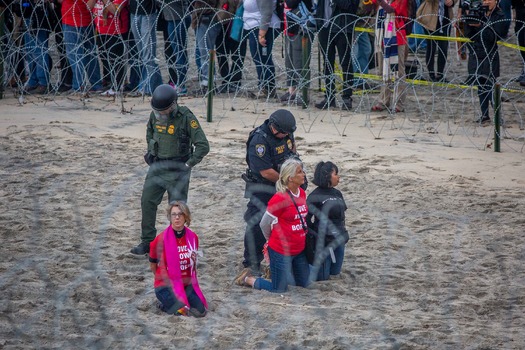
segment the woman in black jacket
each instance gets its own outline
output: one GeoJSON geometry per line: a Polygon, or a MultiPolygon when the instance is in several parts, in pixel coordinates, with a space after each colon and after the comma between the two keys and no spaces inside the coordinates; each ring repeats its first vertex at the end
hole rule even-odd
{"type": "Polygon", "coordinates": [[[347,207],[341,192],[335,188],[339,182],[338,167],[333,163],[329,161],[318,163],[315,170],[313,183],[318,186],[307,198],[308,213],[306,221],[309,229],[316,237],[316,254],[312,271],[318,270],[317,277],[317,281],[327,280],[340,274],[343,262],[345,249],[345,244],[349,241],[349,236],[345,226],[345,213],[347,207]]]}
{"type": "Polygon", "coordinates": [[[505,15],[497,5],[499,0],[483,0],[483,6],[487,6],[487,11],[479,16],[477,16],[467,10],[463,17],[467,23],[465,34],[472,42],[467,44],[469,49],[468,71],[470,76],[472,76],[478,88],[478,93],[481,110],[481,116],[474,122],[481,124],[490,123],[489,108],[489,104],[492,103],[494,85],[500,74],[500,65],[497,41],[503,37],[505,32],[505,15]]]}

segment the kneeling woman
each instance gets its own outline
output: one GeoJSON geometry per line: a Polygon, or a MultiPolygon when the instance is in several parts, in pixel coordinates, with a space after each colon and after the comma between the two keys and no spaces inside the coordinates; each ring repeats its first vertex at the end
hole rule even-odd
{"type": "Polygon", "coordinates": [[[341,273],[345,250],[345,245],[350,238],[345,226],[345,212],[347,208],[345,201],[341,192],[335,188],[339,183],[338,167],[333,163],[329,161],[318,163],[315,170],[313,183],[318,186],[307,198],[309,213],[307,217],[307,221],[309,228],[316,236],[317,240],[316,255],[312,272],[314,274],[318,271],[316,278],[319,281],[330,279],[330,276],[335,277],[341,273]]]}
{"type": "Polygon", "coordinates": [[[296,286],[306,287],[309,279],[309,265],[304,253],[306,228],[305,219],[308,212],[306,201],[306,192],[300,187],[306,181],[301,161],[294,159],[289,159],[283,163],[280,172],[279,179],[276,185],[277,192],[270,200],[266,211],[261,221],[260,226],[268,242],[268,250],[270,261],[271,281],[261,278],[256,278],[247,274],[238,278],[237,283],[243,285],[251,286],[256,289],[261,289],[273,292],[285,292],[292,281],[288,281],[288,276],[292,275],[296,286]]]}
{"type": "Polygon", "coordinates": [[[196,317],[202,317],[206,315],[207,302],[199,286],[197,278],[197,254],[199,246],[197,235],[187,227],[191,222],[191,213],[185,202],[177,201],[168,206],[167,215],[171,225],[167,228],[150,243],[150,268],[155,276],[154,285],[156,295],[160,303],[160,309],[168,314],[187,315],[191,314],[196,317]]]}

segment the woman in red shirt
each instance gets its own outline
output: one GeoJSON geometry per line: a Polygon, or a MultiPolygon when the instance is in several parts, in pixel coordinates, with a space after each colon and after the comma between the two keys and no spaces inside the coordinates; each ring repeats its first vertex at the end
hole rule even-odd
{"type": "Polygon", "coordinates": [[[149,256],[150,268],[155,277],[154,283],[155,293],[160,303],[159,308],[168,314],[185,315],[192,315],[196,317],[204,317],[206,313],[207,303],[197,281],[197,272],[198,236],[187,227],[191,222],[191,214],[188,207],[184,202],[176,201],[169,206],[167,213],[171,225],[151,242],[149,256]]]}
{"type": "Polygon", "coordinates": [[[124,38],[129,30],[129,21],[128,0],[97,0],[93,10],[95,16],[94,21],[98,34],[96,39],[103,66],[104,66],[104,72],[109,72],[110,77],[104,77],[105,79],[110,78],[111,82],[110,89],[101,93],[101,95],[108,96],[113,96],[117,94],[121,94],[125,80],[126,47],[124,38]]]}
{"type": "Polygon", "coordinates": [[[296,286],[307,287],[309,280],[309,265],[304,253],[306,229],[305,218],[308,212],[306,201],[306,192],[300,187],[305,181],[305,175],[302,164],[298,159],[290,158],[283,163],[276,186],[277,193],[270,199],[267,209],[259,225],[268,241],[268,250],[270,261],[271,281],[261,278],[256,278],[250,275],[249,268],[236,279],[238,284],[274,292],[285,292],[292,281],[288,281],[288,276],[292,273],[296,286]]]}

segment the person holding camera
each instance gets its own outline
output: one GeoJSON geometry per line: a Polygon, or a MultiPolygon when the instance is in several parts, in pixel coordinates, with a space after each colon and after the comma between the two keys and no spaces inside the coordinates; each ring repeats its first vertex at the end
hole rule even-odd
{"type": "Polygon", "coordinates": [[[463,0],[461,6],[463,13],[462,20],[466,23],[465,30],[465,35],[472,41],[466,44],[469,50],[468,72],[477,86],[481,110],[481,116],[475,120],[475,123],[483,124],[490,123],[489,106],[492,102],[493,96],[494,85],[500,74],[500,67],[497,41],[504,37],[505,33],[505,15],[498,6],[498,0],[463,0]]]}
{"type": "Polygon", "coordinates": [[[155,227],[157,208],[160,203],[165,192],[168,191],[168,202],[179,201],[187,202],[191,168],[200,162],[209,153],[209,144],[204,132],[195,116],[188,108],[177,104],[177,93],[169,84],[161,84],[153,93],[151,104],[153,109],[147,127],[146,139],[148,144],[148,151],[145,156],[145,160],[150,166],[144,183],[141,201],[142,215],[141,232],[141,243],[135,247],[131,249],[131,253],[137,255],[144,255],[150,251],[150,242],[154,240],[157,232],[155,227]]]}

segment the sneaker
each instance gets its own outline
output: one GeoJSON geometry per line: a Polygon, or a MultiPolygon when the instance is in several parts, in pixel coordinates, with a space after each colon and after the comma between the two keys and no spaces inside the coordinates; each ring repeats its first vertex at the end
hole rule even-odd
{"type": "Polygon", "coordinates": [[[132,248],[130,252],[133,254],[138,255],[144,255],[148,253],[149,253],[150,247],[150,246],[149,242],[141,242],[140,244],[133,248],[132,248]]]}
{"type": "Polygon", "coordinates": [[[25,92],[31,92],[37,89],[38,87],[38,85],[34,85],[36,86],[25,86],[24,89],[25,92]]]}
{"type": "Polygon", "coordinates": [[[201,86],[195,90],[191,92],[191,95],[194,97],[204,97],[206,96],[208,91],[207,86],[201,86]]]}
{"type": "Polygon", "coordinates": [[[483,116],[474,121],[474,123],[482,125],[488,124],[492,121],[491,120],[489,116],[483,116]]]}
{"type": "Polygon", "coordinates": [[[36,89],[33,90],[33,94],[39,94],[41,95],[49,93],[49,89],[48,86],[38,85],[36,89]]]}
{"type": "Polygon", "coordinates": [[[207,313],[206,310],[204,312],[200,312],[198,309],[194,308],[190,308],[189,310],[189,314],[197,318],[200,318],[206,316],[207,313]]]}
{"type": "Polygon", "coordinates": [[[235,284],[239,285],[240,286],[248,286],[245,282],[245,278],[252,275],[251,269],[249,267],[245,267],[236,277],[235,280],[235,284]]]}
{"type": "Polygon", "coordinates": [[[142,97],[142,92],[138,91],[131,91],[126,94],[127,97],[142,97]]]}
{"type": "Polygon", "coordinates": [[[103,92],[103,87],[101,86],[92,86],[89,90],[89,92],[103,92]]]}
{"type": "Polygon", "coordinates": [[[326,96],[323,100],[315,104],[315,107],[322,110],[325,110],[331,107],[334,108],[336,107],[336,103],[334,98],[330,99],[330,102],[326,96]]]}
{"type": "Polygon", "coordinates": [[[102,96],[111,97],[116,95],[116,92],[111,88],[99,94],[102,96]]]}
{"type": "Polygon", "coordinates": [[[285,94],[284,94],[279,98],[280,102],[288,104],[286,103],[288,103],[295,100],[296,98],[296,93],[289,94],[291,93],[287,91],[285,94]]]}
{"type": "Polygon", "coordinates": [[[352,101],[351,97],[343,97],[341,105],[341,109],[344,110],[348,111],[352,110],[352,101]]]}
{"type": "Polygon", "coordinates": [[[308,108],[309,101],[307,97],[306,101],[303,99],[301,95],[297,95],[295,99],[296,104],[304,109],[308,108]]]}
{"type": "Polygon", "coordinates": [[[183,97],[188,95],[188,91],[185,85],[181,85],[183,86],[177,86],[176,90],[179,97],[183,97]]]}
{"type": "Polygon", "coordinates": [[[72,86],[68,84],[62,83],[64,84],[61,84],[55,88],[56,92],[60,93],[65,92],[71,90],[72,86]]]}

